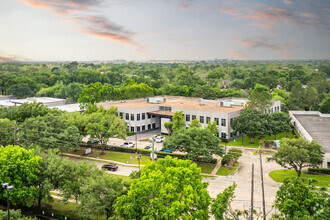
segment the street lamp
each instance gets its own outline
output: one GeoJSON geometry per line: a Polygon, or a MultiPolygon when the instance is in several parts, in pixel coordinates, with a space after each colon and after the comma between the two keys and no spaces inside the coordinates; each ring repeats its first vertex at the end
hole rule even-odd
{"type": "Polygon", "coordinates": [[[10,206],[9,197],[9,191],[11,191],[15,188],[14,187],[9,185],[8,183],[4,183],[3,185],[2,183],[2,187],[7,190],[7,204],[8,216],[8,220],[10,219],[10,214],[9,210],[10,206]]]}
{"type": "Polygon", "coordinates": [[[141,154],[137,154],[137,155],[136,159],[137,158],[139,162],[139,171],[140,169],[140,164],[141,154]]]}

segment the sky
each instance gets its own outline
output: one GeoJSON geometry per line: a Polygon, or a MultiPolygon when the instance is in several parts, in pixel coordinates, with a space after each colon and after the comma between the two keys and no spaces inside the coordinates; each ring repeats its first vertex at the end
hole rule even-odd
{"type": "Polygon", "coordinates": [[[330,59],[330,0],[196,0],[0,0],[0,62],[23,61],[102,61],[122,59],[129,60],[191,60],[222,59],[226,58],[241,60],[298,59],[330,59]]]}

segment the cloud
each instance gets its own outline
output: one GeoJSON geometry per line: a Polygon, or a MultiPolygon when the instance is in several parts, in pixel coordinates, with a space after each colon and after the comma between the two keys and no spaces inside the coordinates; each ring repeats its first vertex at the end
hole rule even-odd
{"type": "Polygon", "coordinates": [[[9,55],[1,51],[0,52],[0,63],[12,63],[16,62],[29,61],[29,59],[19,56],[15,55],[9,55]]]}
{"type": "Polygon", "coordinates": [[[243,14],[236,9],[234,8],[220,8],[220,11],[229,15],[234,16],[242,16],[243,14]]]}
{"type": "Polygon", "coordinates": [[[289,5],[289,6],[293,4],[293,2],[289,0],[284,0],[282,1],[285,5],[289,5]]]}
{"type": "Polygon", "coordinates": [[[280,57],[285,60],[290,60],[296,58],[293,56],[288,55],[284,55],[280,57]]]}
{"type": "Polygon", "coordinates": [[[65,20],[69,21],[81,32],[88,35],[106,39],[110,41],[122,44],[128,45],[136,49],[141,50],[140,46],[137,45],[131,38],[134,34],[133,32],[127,31],[120,25],[115,24],[105,17],[96,14],[94,9],[100,7],[104,0],[19,0],[24,3],[31,6],[38,7],[47,8],[63,17],[65,20]]]}
{"type": "Polygon", "coordinates": [[[297,42],[285,42],[277,44],[271,43],[266,39],[260,40],[252,40],[244,39],[240,39],[236,41],[238,43],[244,47],[253,48],[264,48],[275,51],[289,51],[293,49],[298,48],[302,45],[301,44],[297,42]]]}
{"type": "Polygon", "coordinates": [[[247,58],[247,57],[243,51],[231,51],[227,53],[229,57],[230,56],[235,58],[239,58],[242,59],[247,58]]]}

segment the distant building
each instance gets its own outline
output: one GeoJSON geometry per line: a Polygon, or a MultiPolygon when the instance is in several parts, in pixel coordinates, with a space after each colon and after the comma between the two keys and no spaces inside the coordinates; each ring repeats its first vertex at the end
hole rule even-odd
{"type": "MultiPolygon", "coordinates": [[[[171,121],[173,116],[176,111],[183,111],[186,126],[187,128],[193,119],[198,119],[203,127],[206,127],[209,121],[212,122],[216,121],[219,131],[217,136],[224,138],[232,138],[231,134],[232,130],[231,125],[234,118],[238,116],[243,109],[247,99],[241,98],[229,98],[214,100],[207,100],[199,98],[194,98],[170,96],[158,96],[133,100],[112,101],[112,102],[100,103],[106,110],[113,106],[118,108],[118,115],[126,121],[129,131],[140,132],[160,128],[162,133],[168,133],[164,126],[165,122],[171,121]]],[[[271,112],[280,111],[280,101],[274,101],[271,112]]]]}
{"type": "Polygon", "coordinates": [[[64,99],[55,98],[47,97],[30,97],[32,98],[20,99],[14,99],[4,100],[0,100],[0,107],[5,107],[18,106],[24,103],[31,103],[35,102],[44,104],[44,105],[49,107],[53,106],[57,106],[64,105],[66,100],[64,99]]]}
{"type": "Polygon", "coordinates": [[[324,155],[324,160],[322,164],[322,168],[330,168],[330,114],[323,114],[317,111],[289,111],[289,114],[292,119],[292,123],[295,128],[301,137],[305,138],[306,140],[310,141],[314,140],[323,147],[324,155]]]}
{"type": "Polygon", "coordinates": [[[12,95],[0,95],[0,100],[7,100],[16,99],[16,97],[12,95]]]}
{"type": "Polygon", "coordinates": [[[62,111],[65,111],[70,113],[75,112],[82,112],[85,110],[80,108],[80,104],[78,103],[74,103],[76,104],[68,104],[64,105],[54,106],[48,107],[52,109],[55,108],[56,108],[62,111]]]}

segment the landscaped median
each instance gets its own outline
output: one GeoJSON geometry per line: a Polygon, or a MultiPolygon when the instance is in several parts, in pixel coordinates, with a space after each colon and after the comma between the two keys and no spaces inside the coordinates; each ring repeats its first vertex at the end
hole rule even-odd
{"type": "MultiPolygon", "coordinates": [[[[279,182],[283,182],[285,178],[296,177],[297,177],[297,173],[293,170],[275,170],[271,172],[270,171],[269,175],[274,181],[279,182]]],[[[317,175],[301,173],[301,177],[303,180],[314,179],[318,180],[318,182],[312,184],[318,186],[323,186],[330,187],[330,175],[317,175]]]]}
{"type": "Polygon", "coordinates": [[[216,174],[217,175],[225,176],[229,175],[233,173],[239,168],[240,164],[241,163],[237,162],[233,165],[235,166],[224,166],[220,167],[216,174]]]}

